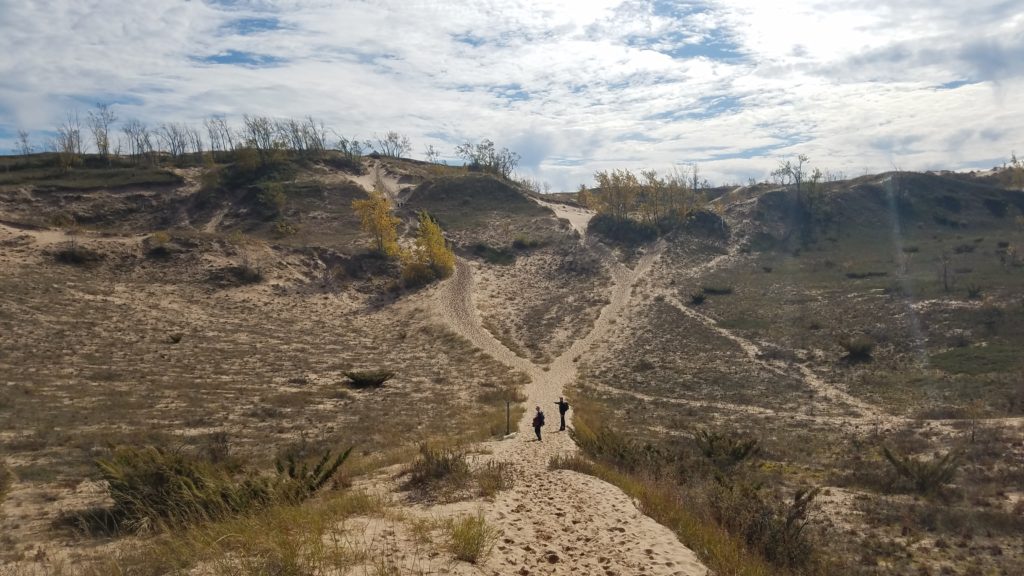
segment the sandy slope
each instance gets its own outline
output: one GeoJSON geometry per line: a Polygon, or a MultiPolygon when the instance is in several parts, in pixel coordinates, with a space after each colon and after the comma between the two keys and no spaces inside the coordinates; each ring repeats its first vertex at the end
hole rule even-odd
{"type": "Polygon", "coordinates": [[[542,206],[550,209],[555,213],[556,217],[567,220],[573,229],[580,233],[581,243],[585,238],[587,227],[591,218],[596,214],[594,211],[558,203],[548,202],[534,198],[537,203],[542,206]]]}
{"type": "Polygon", "coordinates": [[[696,575],[708,573],[692,551],[682,545],[670,530],[640,513],[632,501],[617,488],[598,479],[570,471],[548,471],[548,463],[553,456],[574,454],[577,449],[566,432],[558,432],[557,400],[566,384],[576,378],[576,360],[612,328],[614,320],[626,311],[634,282],[643,276],[660,253],[660,247],[643,257],[635,268],[616,267],[611,298],[589,334],[572,345],[545,370],[511,352],[481,327],[473,302],[472,265],[460,261],[455,276],[438,291],[436,311],[447,324],[490,355],[531,377],[526,389],[530,409],[518,426],[518,436],[505,441],[488,443],[485,447],[492,451],[490,458],[515,463],[518,477],[514,489],[500,494],[483,513],[503,530],[502,542],[483,567],[488,574],[663,574],[696,575]],[[530,424],[534,406],[540,405],[547,415],[544,442],[535,442],[530,424]]]}

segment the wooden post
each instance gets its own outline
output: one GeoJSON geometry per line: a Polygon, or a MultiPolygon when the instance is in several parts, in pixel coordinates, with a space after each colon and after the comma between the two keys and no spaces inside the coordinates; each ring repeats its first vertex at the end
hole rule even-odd
{"type": "Polygon", "coordinates": [[[510,435],[510,402],[508,399],[506,402],[506,436],[510,435]]]}

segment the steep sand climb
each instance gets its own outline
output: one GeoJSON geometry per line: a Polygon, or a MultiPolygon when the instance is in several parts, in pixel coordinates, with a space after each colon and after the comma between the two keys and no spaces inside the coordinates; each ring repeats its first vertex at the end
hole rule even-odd
{"type": "Polygon", "coordinates": [[[511,462],[516,467],[517,480],[514,489],[502,493],[483,510],[486,518],[502,528],[501,541],[483,567],[485,574],[602,574],[700,575],[708,572],[692,551],[681,544],[672,531],[639,512],[633,501],[617,488],[598,479],[567,470],[547,470],[551,457],[575,454],[577,448],[566,432],[558,432],[558,414],[555,403],[566,385],[576,377],[576,360],[613,327],[615,321],[627,308],[634,283],[646,273],[663,248],[659,245],[630,269],[618,264],[613,271],[614,283],[610,302],[602,311],[591,332],[547,366],[539,366],[515,355],[482,327],[473,303],[472,265],[460,260],[455,275],[439,292],[438,312],[449,326],[495,358],[528,375],[528,411],[519,424],[516,438],[486,444],[491,460],[511,462]],[[535,406],[541,406],[547,416],[543,442],[536,442],[531,424],[535,406]]]}
{"type": "Polygon", "coordinates": [[[558,218],[567,220],[571,227],[579,233],[582,242],[585,238],[587,229],[589,222],[596,212],[580,207],[571,206],[564,204],[548,202],[535,198],[534,199],[538,204],[553,211],[558,218]]]}

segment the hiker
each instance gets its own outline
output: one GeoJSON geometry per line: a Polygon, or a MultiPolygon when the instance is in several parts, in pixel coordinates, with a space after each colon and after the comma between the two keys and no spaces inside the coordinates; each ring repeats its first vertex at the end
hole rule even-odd
{"type": "Polygon", "coordinates": [[[560,426],[559,431],[565,431],[566,427],[565,416],[569,409],[569,403],[564,400],[564,397],[560,396],[559,401],[555,403],[558,407],[559,412],[560,416],[560,426]]]}
{"type": "Polygon", "coordinates": [[[532,424],[534,428],[537,439],[537,441],[542,441],[541,433],[541,429],[544,425],[545,421],[545,417],[543,412],[541,410],[540,406],[536,406],[536,413],[533,419],[532,424]]]}

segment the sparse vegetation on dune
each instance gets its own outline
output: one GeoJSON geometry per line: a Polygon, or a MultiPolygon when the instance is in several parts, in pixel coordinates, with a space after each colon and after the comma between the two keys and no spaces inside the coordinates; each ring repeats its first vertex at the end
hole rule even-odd
{"type": "MultiPolygon", "coordinates": [[[[193,150],[186,125],[159,127],[176,149],[163,152],[133,145],[129,158],[72,153],[0,160],[0,269],[0,344],[10,376],[0,389],[0,497],[14,489],[4,509],[1,562],[52,567],[69,552],[95,573],[393,573],[399,538],[422,543],[440,561],[490,566],[494,555],[525,548],[494,541],[501,526],[491,513],[423,520],[408,515],[409,500],[424,508],[468,498],[485,508],[521,496],[523,463],[469,444],[506,435],[523,416],[524,378],[437,322],[439,301],[449,285],[413,291],[454,273],[456,254],[466,257],[479,323],[508,349],[558,379],[559,355],[588,333],[610,298],[609,288],[640,255],[650,255],[650,270],[628,286],[628,303],[586,351],[570,360],[579,371],[572,409],[579,454],[551,462],[613,482],[721,574],[1013,573],[1019,566],[1021,435],[1015,419],[1024,414],[1020,261],[1022,194],[964,176],[894,173],[843,180],[817,175],[801,159],[780,165],[776,184],[712,189],[693,167],[685,174],[611,172],[570,199],[599,210],[583,237],[541,205],[504,170],[516,159],[483,143],[464,147],[474,169],[403,160],[409,142],[398,132],[383,134],[370,158],[364,143],[344,138],[332,152],[315,120],[280,123],[248,116],[243,144],[211,120],[212,150],[193,150]],[[384,521],[401,524],[387,539],[353,543],[352,536],[384,521]],[[404,487],[393,504],[349,486],[404,487]],[[161,528],[130,542],[91,544],[146,527],[161,528]],[[334,451],[356,436],[361,442],[351,453],[334,451]],[[148,446],[118,449],[93,462],[110,445],[148,446]]],[[[143,126],[133,125],[131,137],[144,144],[143,126]]]]}

